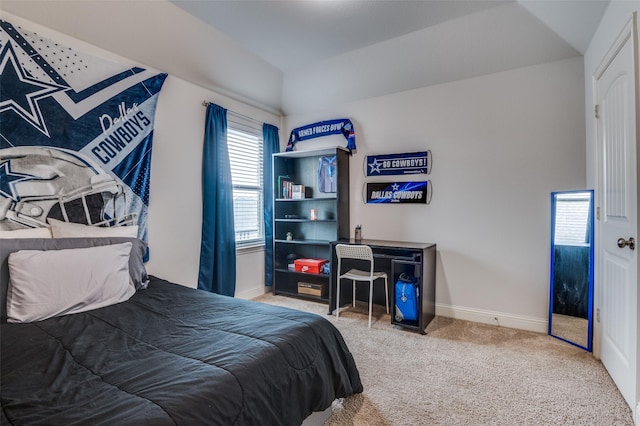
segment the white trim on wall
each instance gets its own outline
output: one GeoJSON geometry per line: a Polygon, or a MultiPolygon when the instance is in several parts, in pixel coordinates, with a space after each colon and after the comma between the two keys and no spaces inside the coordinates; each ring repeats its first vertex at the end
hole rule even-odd
{"type": "Polygon", "coordinates": [[[547,333],[548,329],[548,320],[534,317],[477,309],[463,307],[437,303],[436,306],[436,315],[446,317],[487,324],[536,332],[547,333]]]}
{"type": "Polygon", "coordinates": [[[263,285],[261,286],[252,288],[247,290],[241,291],[236,293],[234,297],[240,299],[250,300],[260,296],[268,292],[268,288],[263,285]]]}

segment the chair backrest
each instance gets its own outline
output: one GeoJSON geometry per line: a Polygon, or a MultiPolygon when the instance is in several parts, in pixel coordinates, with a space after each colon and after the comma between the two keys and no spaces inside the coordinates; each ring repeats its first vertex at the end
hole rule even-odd
{"type": "Polygon", "coordinates": [[[370,247],[366,245],[357,245],[341,244],[337,244],[335,248],[338,259],[344,258],[364,260],[373,261],[373,256],[372,251],[370,247]]]}
{"type": "Polygon", "coordinates": [[[337,244],[335,248],[338,262],[338,275],[342,274],[341,269],[342,268],[341,263],[342,259],[352,259],[369,261],[370,269],[370,275],[373,276],[374,267],[373,254],[371,249],[368,245],[364,245],[337,244]]]}

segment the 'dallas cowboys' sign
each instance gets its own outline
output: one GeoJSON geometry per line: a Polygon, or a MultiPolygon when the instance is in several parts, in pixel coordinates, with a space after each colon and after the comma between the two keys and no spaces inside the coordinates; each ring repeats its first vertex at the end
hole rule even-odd
{"type": "Polygon", "coordinates": [[[418,182],[372,182],[366,183],[366,202],[370,204],[429,204],[431,196],[431,184],[429,180],[418,182]]]}

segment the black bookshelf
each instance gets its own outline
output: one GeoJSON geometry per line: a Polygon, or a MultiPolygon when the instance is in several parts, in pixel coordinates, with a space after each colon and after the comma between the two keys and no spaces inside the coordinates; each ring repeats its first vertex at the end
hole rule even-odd
{"type": "Polygon", "coordinates": [[[278,153],[273,155],[274,208],[273,213],[273,293],[329,303],[330,274],[296,272],[290,268],[296,258],[306,258],[331,260],[331,249],[330,242],[340,239],[349,238],[350,229],[349,218],[349,152],[343,148],[337,147],[327,149],[278,153]],[[321,192],[319,185],[319,167],[322,157],[336,157],[335,178],[335,192],[321,192]],[[298,282],[317,285],[324,290],[320,296],[298,293],[298,282]],[[298,191],[298,198],[284,188],[288,185],[304,185],[304,192],[298,191]],[[316,218],[312,217],[311,209],[315,209],[316,218]]]}

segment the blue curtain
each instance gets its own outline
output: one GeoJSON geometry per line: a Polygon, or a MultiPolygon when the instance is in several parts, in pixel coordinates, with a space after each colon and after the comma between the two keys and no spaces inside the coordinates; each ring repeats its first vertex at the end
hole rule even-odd
{"type": "Polygon", "coordinates": [[[272,168],[272,153],[279,153],[279,137],[278,128],[272,125],[264,123],[263,126],[263,174],[264,196],[264,218],[265,240],[265,285],[271,286],[273,282],[273,192],[274,186],[272,168]]]}
{"type": "Polygon", "coordinates": [[[202,238],[200,256],[200,264],[198,282],[198,288],[203,290],[234,297],[236,281],[236,260],[232,181],[230,164],[227,143],[227,110],[215,104],[207,106],[202,168],[203,210],[202,238]]]}

